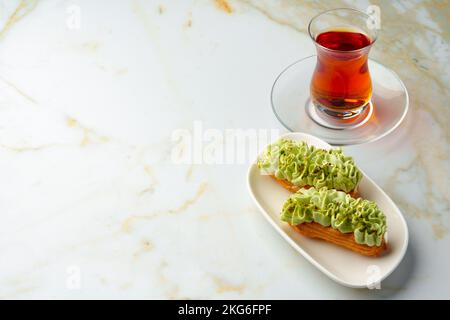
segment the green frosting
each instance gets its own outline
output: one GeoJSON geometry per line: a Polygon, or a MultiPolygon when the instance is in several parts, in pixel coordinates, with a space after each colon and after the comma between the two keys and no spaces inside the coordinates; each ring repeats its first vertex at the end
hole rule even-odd
{"type": "Polygon", "coordinates": [[[378,207],[375,202],[367,200],[361,198],[355,199],[344,192],[332,189],[322,188],[318,190],[314,188],[306,189],[302,188],[296,193],[291,195],[284,204],[281,213],[281,220],[287,222],[292,225],[296,225],[307,222],[316,222],[326,227],[331,227],[338,230],[343,233],[347,233],[354,232],[354,236],[356,243],[371,246],[380,246],[386,229],[386,217],[378,207]]]}
{"type": "Polygon", "coordinates": [[[350,192],[355,189],[362,177],[362,173],[357,168],[352,158],[343,154],[341,149],[333,149],[329,150],[319,149],[313,146],[308,146],[305,142],[282,139],[268,146],[267,150],[262,154],[257,163],[261,173],[274,175],[276,178],[286,180],[299,187],[310,186],[317,188],[326,187],[329,189],[335,189],[350,192]]]}

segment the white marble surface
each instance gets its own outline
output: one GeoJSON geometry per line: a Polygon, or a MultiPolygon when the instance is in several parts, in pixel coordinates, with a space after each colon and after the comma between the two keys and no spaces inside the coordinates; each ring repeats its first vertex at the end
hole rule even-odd
{"type": "MultiPolygon", "coordinates": [[[[248,194],[245,180],[247,164],[209,165],[178,165],[171,162],[172,132],[180,128],[191,130],[196,119],[206,128],[229,129],[281,129],[271,112],[268,96],[274,77],[289,63],[315,51],[305,32],[307,21],[316,13],[330,7],[329,2],[261,1],[87,1],[19,1],[1,0],[0,9],[0,298],[288,298],[450,298],[450,285],[449,138],[448,2],[380,2],[383,31],[372,55],[399,73],[410,91],[411,111],[406,120],[394,133],[375,143],[345,148],[366,172],[387,192],[403,211],[410,230],[410,245],[404,260],[395,273],[383,282],[381,290],[357,290],[345,288],[333,282],[317,270],[282,240],[259,213],[248,194]]],[[[335,3],[365,9],[367,1],[335,3]]]]}

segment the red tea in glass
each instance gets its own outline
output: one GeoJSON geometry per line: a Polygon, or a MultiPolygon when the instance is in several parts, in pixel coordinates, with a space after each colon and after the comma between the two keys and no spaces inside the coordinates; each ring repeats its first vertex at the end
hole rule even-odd
{"type": "Polygon", "coordinates": [[[336,9],[340,10],[349,10],[346,16],[337,16],[331,11],[318,16],[311,21],[309,28],[309,32],[315,43],[317,51],[317,60],[316,67],[311,80],[311,99],[315,107],[320,111],[336,119],[350,119],[357,116],[369,105],[372,93],[372,87],[368,64],[368,56],[370,48],[375,40],[375,35],[366,28],[364,17],[360,15],[359,11],[348,9],[336,9]],[[325,22],[326,27],[320,28],[325,22]]]}
{"type": "Polygon", "coordinates": [[[311,83],[311,93],[314,99],[322,106],[338,112],[343,111],[351,112],[364,106],[370,101],[372,89],[370,76],[367,65],[368,53],[352,53],[352,51],[358,50],[370,45],[371,41],[365,34],[359,32],[345,31],[328,31],[320,34],[316,37],[316,42],[325,49],[319,49],[316,68],[311,83]],[[337,50],[342,52],[337,53],[326,49],[337,50]]]}

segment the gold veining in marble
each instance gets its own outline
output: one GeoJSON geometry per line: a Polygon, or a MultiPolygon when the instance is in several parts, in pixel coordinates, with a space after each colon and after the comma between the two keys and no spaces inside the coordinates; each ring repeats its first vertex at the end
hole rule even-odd
{"type": "Polygon", "coordinates": [[[16,287],[13,291],[8,293],[7,295],[1,296],[0,295],[0,299],[14,299],[23,295],[26,294],[30,293],[39,288],[38,286],[29,285],[19,286],[21,285],[16,285],[16,287]]]}
{"type": "MultiPolygon", "coordinates": [[[[146,9],[144,5],[138,1],[134,0],[132,3],[132,10],[138,20],[142,22],[143,26],[147,33],[150,41],[153,45],[153,48],[157,54],[160,65],[164,68],[165,81],[171,89],[173,101],[178,105],[186,105],[186,100],[182,93],[177,80],[174,76],[176,73],[171,62],[167,58],[171,54],[161,45],[160,32],[160,28],[146,9]]],[[[164,8],[163,12],[165,12],[164,8]]]]}
{"type": "Polygon", "coordinates": [[[14,11],[9,17],[3,27],[0,31],[0,40],[3,38],[13,25],[19,21],[31,12],[37,5],[38,1],[36,0],[21,0],[20,2],[14,11]]]}
{"type": "Polygon", "coordinates": [[[235,285],[228,282],[217,276],[211,275],[211,279],[213,280],[216,290],[216,292],[220,294],[229,292],[241,294],[243,293],[245,289],[245,285],[235,285]]]}
{"type": "MultiPolygon", "coordinates": [[[[439,185],[439,181],[446,176],[441,176],[434,179],[431,173],[425,173],[425,181],[419,180],[421,178],[410,174],[413,172],[419,172],[424,169],[428,169],[429,163],[422,158],[422,155],[419,155],[406,166],[398,168],[383,187],[390,195],[405,215],[418,219],[423,219],[429,222],[431,226],[431,230],[436,238],[440,239],[450,234],[450,228],[444,219],[446,214],[450,211],[450,203],[448,195],[444,189],[435,191],[434,186],[439,185]],[[401,193],[401,188],[405,186],[405,177],[408,178],[410,183],[417,183],[423,187],[423,199],[425,206],[414,204],[410,199],[404,199],[401,193]],[[437,204],[443,204],[445,210],[437,209],[437,204]],[[409,179],[408,174],[413,177],[409,179]]],[[[444,188],[448,182],[444,182],[442,186],[444,188]]]]}
{"type": "Polygon", "coordinates": [[[166,10],[164,6],[162,4],[158,6],[158,12],[160,15],[164,14],[166,10]]]}
{"type": "Polygon", "coordinates": [[[154,250],[154,245],[151,241],[146,239],[142,239],[140,243],[140,245],[138,249],[133,255],[134,259],[138,259],[139,258],[144,254],[150,252],[154,250]]]}
{"type": "Polygon", "coordinates": [[[229,14],[233,13],[234,9],[233,8],[229,3],[227,0],[215,0],[216,7],[220,9],[222,11],[227,12],[225,13],[229,14]]]}
{"type": "Polygon", "coordinates": [[[184,24],[184,28],[188,29],[192,27],[192,22],[193,24],[192,17],[192,12],[189,12],[188,15],[188,17],[185,23],[184,24]]]}
{"type": "Polygon", "coordinates": [[[205,182],[200,183],[194,196],[184,201],[182,204],[175,208],[153,213],[146,215],[132,215],[127,218],[122,224],[122,231],[128,233],[131,231],[132,225],[135,221],[153,219],[166,214],[178,214],[184,212],[197,202],[202,196],[205,192],[207,188],[207,183],[205,182]]]}
{"type": "Polygon", "coordinates": [[[101,44],[97,41],[88,41],[90,42],[85,42],[81,44],[81,48],[86,51],[92,54],[93,53],[97,52],[101,46],[101,44]]]}
{"type": "Polygon", "coordinates": [[[0,144],[0,148],[16,153],[32,152],[39,151],[58,146],[57,144],[48,144],[36,146],[13,146],[2,144],[0,144]]]}
{"type": "Polygon", "coordinates": [[[450,228],[445,227],[443,224],[433,224],[432,227],[434,234],[437,239],[441,239],[445,237],[450,235],[450,228]]]}
{"type": "Polygon", "coordinates": [[[194,171],[194,165],[192,164],[190,164],[187,171],[186,172],[185,176],[185,180],[189,182],[190,180],[191,182],[192,178],[194,171]]]}
{"type": "Polygon", "coordinates": [[[97,63],[98,68],[103,71],[111,74],[115,76],[123,76],[127,74],[128,72],[128,68],[124,67],[118,67],[108,66],[104,64],[100,63],[97,63]]]}
{"type": "Polygon", "coordinates": [[[183,298],[179,296],[179,290],[180,290],[179,286],[168,278],[165,274],[167,268],[168,268],[169,264],[164,260],[162,260],[159,265],[157,269],[157,273],[158,281],[161,286],[165,288],[165,296],[169,299],[181,299],[183,298]]]}
{"type": "MultiPolygon", "coordinates": [[[[71,117],[67,117],[66,121],[66,125],[70,128],[74,128],[82,131],[82,137],[79,146],[84,147],[90,144],[95,143],[106,143],[110,141],[109,137],[97,134],[94,130],[86,127],[82,125],[75,119],[71,117]]],[[[19,145],[19,146],[3,144],[0,143],[0,148],[16,153],[33,152],[44,150],[51,148],[61,147],[66,146],[70,146],[73,144],[67,143],[49,143],[37,145],[19,145]]]]}
{"type": "Polygon", "coordinates": [[[83,147],[87,146],[88,144],[95,143],[105,143],[110,141],[110,139],[106,136],[100,135],[98,134],[93,130],[79,123],[75,118],[69,117],[68,117],[66,121],[66,123],[68,127],[78,129],[82,131],[82,138],[80,142],[80,146],[83,147]]]}
{"type": "Polygon", "coordinates": [[[7,85],[20,95],[22,97],[33,104],[37,104],[37,101],[32,97],[28,94],[26,93],[18,87],[11,82],[4,78],[0,76],[0,81],[1,81],[7,85]]]}
{"type": "Polygon", "coordinates": [[[149,165],[144,165],[144,171],[149,178],[150,179],[150,183],[149,186],[142,190],[139,194],[139,195],[143,195],[149,193],[151,194],[154,193],[155,189],[159,182],[154,172],[152,167],[149,165]]]}
{"type": "Polygon", "coordinates": [[[177,214],[182,212],[186,210],[191,206],[197,202],[205,192],[207,188],[207,183],[205,182],[201,182],[193,198],[188,199],[182,203],[179,207],[172,209],[168,210],[168,213],[173,214],[177,214]]]}

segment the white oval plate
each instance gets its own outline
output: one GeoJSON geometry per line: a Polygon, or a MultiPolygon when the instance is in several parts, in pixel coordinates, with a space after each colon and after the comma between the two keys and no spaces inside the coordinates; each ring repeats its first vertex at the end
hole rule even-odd
{"type": "MultiPolygon", "coordinates": [[[[372,286],[376,283],[383,280],[394,271],[401,261],[406,251],[408,243],[408,230],[406,222],[399,209],[383,190],[363,172],[363,178],[358,186],[358,190],[362,198],[371,200],[376,202],[381,210],[385,213],[387,220],[387,230],[386,237],[390,251],[379,257],[367,257],[330,243],[305,237],[297,233],[286,223],[280,221],[279,216],[282,206],[291,193],[280,186],[270,177],[266,175],[261,175],[255,163],[250,166],[248,173],[248,185],[250,193],[258,207],[270,223],[290,245],[321,271],[336,282],[348,287],[359,288],[372,286]]],[[[319,148],[328,149],[332,148],[329,144],[318,138],[308,134],[300,133],[289,133],[279,137],[300,141],[304,141],[319,148]]]]}

